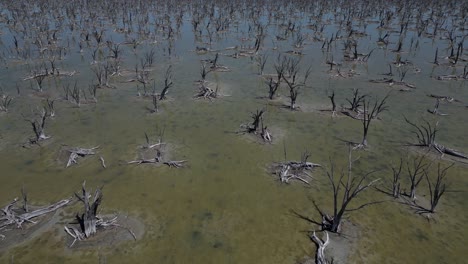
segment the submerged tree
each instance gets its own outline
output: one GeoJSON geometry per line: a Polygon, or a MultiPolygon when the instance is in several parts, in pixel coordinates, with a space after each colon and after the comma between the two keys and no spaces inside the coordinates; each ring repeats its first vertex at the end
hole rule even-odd
{"type": "Polygon", "coordinates": [[[352,149],[349,147],[348,162],[348,167],[346,172],[342,171],[338,177],[337,176],[335,170],[335,164],[331,161],[331,166],[329,171],[327,171],[327,177],[331,186],[333,205],[333,209],[331,215],[320,209],[320,208],[314,200],[313,202],[314,206],[321,216],[321,222],[298,214],[298,216],[312,223],[320,226],[322,230],[336,233],[340,232],[342,221],[346,215],[352,212],[357,211],[373,204],[379,203],[379,201],[375,201],[364,203],[356,207],[350,208],[350,204],[363,192],[376,183],[379,179],[369,180],[369,177],[376,171],[371,171],[355,177],[352,172],[352,167],[355,160],[352,160],[352,149]]]}
{"type": "Polygon", "coordinates": [[[371,108],[369,100],[363,100],[363,117],[361,120],[363,127],[363,135],[362,142],[355,147],[356,148],[364,148],[368,146],[367,137],[370,125],[373,119],[377,118],[380,113],[388,109],[389,108],[385,105],[386,101],[389,96],[389,94],[379,101],[377,98],[371,108]]]}
{"type": "Polygon", "coordinates": [[[443,168],[439,162],[437,172],[437,176],[434,182],[431,181],[428,175],[428,173],[425,173],[425,178],[427,182],[430,196],[430,206],[426,211],[426,212],[431,213],[435,213],[436,208],[439,203],[441,197],[445,194],[446,190],[446,183],[447,171],[455,164],[452,164],[447,167],[443,168]]]}
{"type": "Polygon", "coordinates": [[[423,178],[423,176],[431,164],[425,163],[425,156],[421,156],[417,158],[413,159],[411,164],[408,160],[407,163],[407,171],[410,184],[410,192],[406,194],[411,200],[413,202],[415,202],[416,198],[416,189],[420,183],[423,178]]]}
{"type": "Polygon", "coordinates": [[[32,127],[35,137],[30,139],[29,142],[31,144],[40,144],[38,143],[42,141],[51,138],[45,134],[45,129],[47,117],[50,116],[44,107],[39,113],[41,118],[32,120],[28,120],[30,123],[32,127]]]}
{"type": "Polygon", "coordinates": [[[405,117],[405,122],[414,127],[412,133],[416,135],[417,143],[407,143],[407,145],[411,146],[427,148],[429,150],[434,150],[441,154],[446,154],[456,158],[468,159],[468,155],[465,154],[459,151],[445,146],[436,142],[436,136],[438,131],[437,126],[438,126],[438,122],[434,125],[427,121],[423,119],[425,124],[419,125],[414,123],[410,121],[405,117]]]}
{"type": "Polygon", "coordinates": [[[160,95],[159,100],[165,100],[169,89],[173,86],[172,77],[173,79],[172,69],[172,65],[170,65],[167,69],[165,74],[164,87],[160,95]]]}

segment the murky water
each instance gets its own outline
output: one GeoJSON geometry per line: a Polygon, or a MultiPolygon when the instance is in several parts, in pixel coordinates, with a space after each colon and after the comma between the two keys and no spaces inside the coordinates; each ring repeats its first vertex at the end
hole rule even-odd
{"type": "MultiPolygon", "coordinates": [[[[354,28],[366,32],[367,36],[357,38],[359,52],[367,53],[376,48],[367,63],[344,62],[342,50],[344,39],[333,41],[330,54],[321,50],[323,41],[314,41],[314,32],[306,10],[294,11],[287,19],[268,22],[269,5],[264,5],[258,21],[265,26],[266,35],[258,54],[269,54],[264,73],[274,73],[275,57],[292,49],[293,33],[283,42],[275,38],[286,29],[278,23],[293,21],[307,37],[301,58],[301,75],[311,65],[311,75],[298,97],[299,111],[291,111],[281,106],[288,103],[286,86],[280,89],[280,98],[272,102],[267,101],[268,88],[258,73],[259,68],[253,56],[234,58],[226,56],[240,51],[224,48],[254,45],[256,30],[244,7],[234,10],[231,26],[225,33],[214,34],[211,46],[196,41],[191,23],[194,10],[199,10],[195,4],[184,7],[180,30],[171,41],[167,40],[167,27],[161,26],[164,11],[171,15],[172,28],[176,28],[175,11],[164,6],[150,6],[149,29],[155,35],[146,40],[137,34],[138,21],[146,12],[123,4],[133,16],[133,31],[127,35],[113,30],[123,26],[119,18],[113,25],[108,10],[97,14],[100,18],[81,26],[90,33],[94,30],[85,26],[94,25],[105,30],[103,39],[117,43],[135,38],[142,42],[134,51],[130,45],[121,45],[121,69],[124,76],[110,77],[110,83],[117,89],[103,88],[97,90],[97,102],[79,106],[61,99],[56,101],[56,116],[47,120],[46,132],[52,138],[28,149],[22,147],[34,133],[27,119],[43,105],[45,98],[63,98],[62,85],[76,82],[87,93],[88,86],[96,81],[91,64],[96,43],[90,34],[89,45],[83,40],[83,53],[79,52],[79,41],[85,38],[79,28],[72,31],[66,26],[59,27],[57,18],[63,16],[63,24],[68,26],[69,16],[61,4],[50,4],[47,13],[51,18],[49,29],[57,29],[58,45],[66,46],[66,56],[56,62],[61,71],[78,71],[73,77],[47,77],[43,82],[44,92],[33,91],[34,81],[23,81],[40,62],[36,46],[31,44],[33,57],[17,59],[12,37],[16,35],[21,45],[34,42],[35,31],[26,20],[12,26],[14,5],[2,2],[2,64],[0,74],[2,92],[14,98],[7,113],[0,113],[0,203],[5,204],[19,195],[23,184],[28,191],[31,202],[38,205],[49,203],[73,195],[84,179],[91,188],[104,185],[103,213],[119,212],[139,219],[146,225],[143,239],[123,243],[113,247],[99,246],[93,249],[68,249],[62,226],[0,254],[1,263],[294,263],[306,256],[313,256],[316,248],[305,232],[317,228],[291,214],[291,209],[318,219],[311,200],[315,200],[326,210],[330,210],[332,196],[324,172],[320,170],[313,173],[314,179],[310,187],[296,182],[289,185],[282,184],[265,169],[271,162],[284,160],[284,145],[289,159],[297,160],[305,149],[311,152],[311,162],[327,165],[331,157],[340,167],[346,164],[347,148],[341,140],[361,141],[361,122],[343,116],[332,118],[330,113],[318,111],[331,108],[327,95],[334,89],[338,105],[346,105],[354,87],[379,99],[390,92],[389,109],[369,127],[369,149],[352,154],[360,159],[355,168],[356,174],[378,169],[374,176],[384,184],[392,177],[388,166],[409,152],[398,143],[415,140],[403,116],[411,120],[439,121],[438,142],[468,153],[466,132],[468,92],[466,81],[438,81],[430,77],[445,74],[461,74],[466,61],[461,61],[454,67],[432,64],[435,50],[439,48],[440,63],[448,64],[447,40],[441,39],[448,32],[440,30],[440,36],[433,39],[409,29],[404,37],[402,57],[412,62],[405,80],[418,88],[402,93],[395,86],[369,83],[369,79],[379,79],[398,55],[391,51],[398,44],[399,32],[391,33],[388,46],[378,47],[378,17],[352,21],[354,28]],[[166,68],[172,64],[174,85],[170,90],[167,101],[160,102],[160,113],[150,115],[151,100],[137,96],[137,82],[124,82],[134,77],[135,66],[151,47],[157,52],[150,75],[161,92],[166,68]],[[127,161],[136,159],[139,148],[145,141],[145,131],[155,142],[159,131],[164,128],[164,141],[172,144],[171,157],[176,160],[188,159],[188,167],[176,169],[148,164],[126,165],[127,161]],[[216,52],[198,56],[194,51],[196,46],[209,47],[220,52],[219,63],[230,68],[231,72],[211,72],[207,78],[225,95],[212,101],[192,98],[197,91],[194,81],[200,80],[200,59],[214,58],[216,52]],[[265,121],[274,136],[274,144],[263,144],[246,135],[235,134],[240,125],[250,121],[250,112],[266,107],[265,121]],[[59,155],[63,145],[86,147],[100,146],[98,155],[79,160],[79,164],[66,169],[59,155]],[[360,75],[350,78],[333,77],[328,71],[327,61],[332,55],[345,71],[352,68],[360,75]],[[436,101],[427,94],[452,96],[464,103],[442,103],[439,110],[449,116],[433,116],[427,112],[436,101]],[[101,168],[98,156],[104,156],[108,169],[101,168]],[[25,37],[20,28],[27,28],[25,37]]],[[[370,189],[357,201],[390,200],[351,214],[348,219],[359,231],[359,237],[354,237],[348,263],[463,263],[466,257],[468,169],[458,162],[449,172],[449,192],[443,197],[434,221],[429,221],[380,193],[370,189]]],[[[337,19],[328,9],[322,19],[327,23],[322,37],[329,38],[338,31],[337,19]]],[[[105,61],[109,49],[102,44],[100,60],[105,61]]],[[[79,211],[79,204],[64,209],[69,215],[79,211]]],[[[208,41],[205,18],[201,27],[204,42],[208,41]]],[[[86,18],[86,9],[76,8],[76,16],[86,18]]],[[[425,181],[417,192],[427,196],[425,181]]],[[[24,9],[39,12],[40,4],[24,9]]],[[[271,14],[286,14],[284,6],[271,14]]],[[[456,34],[467,34],[458,27],[456,34]]],[[[466,48],[459,57],[466,59],[466,48]]],[[[392,24],[398,32],[396,17],[392,24]]],[[[399,68],[393,67],[396,76],[399,68]]]]}

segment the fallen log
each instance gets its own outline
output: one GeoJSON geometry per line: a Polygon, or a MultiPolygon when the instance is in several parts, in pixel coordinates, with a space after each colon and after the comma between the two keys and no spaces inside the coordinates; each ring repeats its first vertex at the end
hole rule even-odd
{"type": "MultiPolygon", "coordinates": [[[[94,147],[89,149],[77,147],[72,148],[67,151],[71,153],[70,154],[66,167],[67,168],[74,164],[77,164],[77,159],[81,157],[84,157],[90,155],[95,155],[96,153],[96,149],[100,147],[98,146],[94,147]]],[[[104,168],[105,168],[105,165],[103,160],[101,156],[101,162],[104,168]]]]}
{"type": "Polygon", "coordinates": [[[406,83],[408,82],[394,80],[393,78],[384,78],[380,79],[373,79],[369,80],[369,82],[374,83],[386,83],[391,86],[394,85],[400,86],[404,86],[413,89],[417,88],[416,87],[414,84],[406,83]]]}
{"type": "Polygon", "coordinates": [[[101,156],[99,157],[101,158],[99,158],[101,162],[102,167],[105,169],[107,168],[105,162],[104,158],[101,156]]]}
{"type": "Polygon", "coordinates": [[[330,263],[326,260],[325,254],[325,250],[329,243],[329,237],[328,232],[324,231],[325,233],[326,238],[327,239],[323,240],[317,237],[315,231],[314,231],[312,235],[310,237],[313,242],[317,245],[316,257],[315,258],[316,262],[314,263],[319,264],[326,264],[330,263]]]}
{"type": "Polygon", "coordinates": [[[30,80],[38,78],[42,78],[53,75],[56,76],[64,76],[71,77],[77,74],[78,72],[75,70],[69,72],[65,71],[66,72],[61,72],[57,70],[58,71],[52,72],[48,72],[48,71],[40,73],[37,73],[27,77],[23,78],[23,82],[24,81],[30,80]]]}
{"type": "Polygon", "coordinates": [[[178,161],[167,161],[162,163],[170,167],[179,168],[183,167],[185,162],[187,161],[185,160],[182,160],[178,161]]]}
{"type": "Polygon", "coordinates": [[[452,80],[456,80],[460,79],[460,76],[454,75],[440,75],[435,79],[443,81],[452,80]]]}
{"type": "Polygon", "coordinates": [[[445,116],[449,114],[447,114],[441,113],[439,110],[440,99],[437,98],[436,101],[436,103],[433,110],[429,109],[427,109],[428,112],[435,115],[445,116]]]}
{"type": "Polygon", "coordinates": [[[416,143],[408,143],[409,146],[420,147],[424,147],[430,150],[434,149],[442,155],[446,154],[455,157],[464,159],[468,159],[468,155],[465,154],[453,149],[449,148],[435,142],[437,131],[438,133],[437,126],[438,122],[433,127],[429,122],[425,121],[427,123],[422,125],[418,125],[412,122],[405,118],[405,121],[412,126],[415,130],[411,131],[417,136],[418,142],[416,143]]]}
{"type": "Polygon", "coordinates": [[[435,143],[434,142],[434,147],[438,152],[442,154],[446,154],[452,156],[465,159],[468,159],[468,156],[465,154],[453,149],[445,147],[445,146],[435,143]]]}
{"type": "Polygon", "coordinates": [[[453,97],[442,95],[428,94],[429,97],[435,98],[439,100],[444,101],[451,103],[452,102],[456,102],[461,103],[461,101],[456,99],[453,97]]]}
{"type": "Polygon", "coordinates": [[[160,162],[159,158],[155,158],[151,159],[143,159],[135,160],[127,162],[127,164],[136,164],[153,163],[158,163],[160,162]]]}
{"type": "Polygon", "coordinates": [[[57,210],[60,208],[65,206],[71,202],[71,199],[65,199],[51,205],[34,210],[28,212],[24,212],[24,209],[20,208],[14,208],[14,206],[18,200],[16,197],[14,200],[3,208],[2,207],[1,211],[4,215],[0,217],[0,230],[1,230],[11,225],[15,225],[17,229],[18,228],[23,228],[23,223],[28,222],[33,224],[37,223],[31,219],[33,219],[46,214],[57,210]]]}
{"type": "Polygon", "coordinates": [[[293,161],[279,162],[273,163],[272,168],[272,174],[277,175],[282,183],[289,183],[290,180],[297,180],[309,185],[312,178],[312,176],[308,173],[317,167],[321,167],[321,165],[316,163],[308,162],[307,160],[310,156],[307,151],[302,154],[301,161],[293,161]]]}

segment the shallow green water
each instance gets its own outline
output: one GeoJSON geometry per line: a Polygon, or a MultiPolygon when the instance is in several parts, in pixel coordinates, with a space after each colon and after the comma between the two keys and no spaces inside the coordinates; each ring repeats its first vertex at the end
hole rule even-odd
{"type": "MultiPolygon", "coordinates": [[[[253,59],[246,57],[236,59],[220,55],[220,63],[229,67],[231,72],[209,74],[207,80],[219,86],[222,94],[228,95],[212,102],[192,99],[197,90],[193,82],[200,78],[200,59],[213,58],[215,54],[198,55],[193,51],[196,46],[208,46],[195,41],[190,22],[192,6],[186,8],[180,33],[176,36],[169,56],[168,45],[161,32],[156,31],[157,45],[145,39],[135,52],[128,46],[122,46],[122,69],[132,71],[146,49],[155,47],[157,56],[150,76],[155,79],[160,91],[167,65],[173,65],[174,81],[168,101],[160,102],[160,114],[147,114],[152,101],[137,97],[136,84],[122,82],[134,76],[110,78],[116,89],[99,89],[97,93],[98,104],[85,104],[80,107],[62,100],[56,101],[56,117],[48,121],[46,133],[52,136],[43,146],[26,149],[21,147],[33,134],[29,123],[25,120],[47,97],[56,98],[63,96],[63,89],[55,85],[75,81],[85,90],[95,79],[90,67],[92,48],[86,48],[80,55],[77,41],[80,37],[79,31],[59,30],[62,44],[70,42],[67,56],[57,64],[65,71],[79,71],[74,77],[46,78],[42,94],[32,90],[30,81],[21,81],[30,74],[29,67],[38,59],[16,60],[12,51],[12,35],[17,34],[2,19],[3,62],[0,76],[3,92],[15,97],[8,112],[0,115],[0,204],[6,204],[20,194],[21,186],[26,186],[32,203],[40,205],[68,197],[78,190],[83,179],[91,189],[104,184],[103,213],[121,212],[140,219],[146,225],[143,239],[122,243],[115,247],[100,246],[93,249],[69,250],[61,227],[0,254],[1,263],[293,263],[306,256],[313,256],[315,248],[305,231],[317,228],[294,216],[291,209],[318,219],[310,199],[315,200],[327,210],[331,208],[330,187],[322,170],[316,171],[310,188],[298,183],[283,185],[265,169],[271,162],[284,160],[283,144],[287,145],[287,159],[298,159],[304,150],[310,150],[312,162],[327,165],[330,157],[340,166],[346,165],[347,147],[340,139],[357,141],[361,139],[361,123],[346,117],[332,118],[330,114],[317,111],[331,107],[326,94],[335,89],[337,104],[344,104],[354,88],[381,98],[390,91],[389,108],[369,129],[369,150],[353,153],[360,157],[355,174],[377,169],[375,176],[385,182],[392,176],[388,166],[407,153],[397,142],[414,140],[403,117],[413,120],[439,120],[440,130],[437,141],[467,153],[467,108],[462,104],[441,104],[441,111],[450,115],[441,117],[433,117],[425,110],[433,107],[435,99],[425,96],[431,93],[452,96],[463,102],[468,102],[466,81],[437,81],[430,77],[434,50],[439,47],[439,55],[445,57],[447,42],[439,39],[433,40],[410,31],[406,34],[403,49],[408,51],[412,36],[420,47],[402,55],[420,69],[421,73],[409,71],[405,80],[416,85],[417,89],[407,92],[398,92],[398,88],[367,82],[388,70],[387,64],[395,60],[396,54],[390,51],[398,40],[398,33],[392,33],[387,50],[376,46],[378,24],[369,22],[366,31],[368,36],[358,39],[360,52],[366,53],[377,47],[367,64],[344,62],[343,69],[354,68],[360,75],[347,79],[329,76],[321,42],[312,42],[313,31],[305,26],[309,23],[299,11],[296,18],[302,25],[302,33],[309,34],[301,61],[302,74],[310,65],[312,70],[307,87],[300,90],[298,104],[302,110],[292,112],[277,105],[288,102],[286,87],[280,90],[281,98],[272,104],[261,97],[267,95],[267,87],[258,75],[258,67],[253,59]],[[188,167],[177,169],[148,165],[132,166],[125,163],[136,158],[146,131],[154,140],[160,128],[165,128],[164,140],[174,146],[173,159],[188,159],[188,167]],[[274,137],[274,144],[262,144],[248,136],[235,134],[241,124],[250,121],[250,113],[263,107],[267,109],[265,120],[274,137]],[[79,160],[78,165],[65,169],[65,162],[56,160],[63,145],[89,147],[99,145],[99,155],[105,158],[108,168],[102,169],[97,156],[79,160]],[[16,84],[20,87],[20,94],[16,94],[16,84]]],[[[359,232],[349,256],[349,263],[462,263],[466,257],[465,244],[467,235],[468,173],[466,166],[457,163],[450,171],[449,179],[450,189],[463,192],[450,192],[443,197],[434,221],[429,222],[401,204],[389,202],[370,207],[350,215],[349,221],[356,225],[359,232]]],[[[237,45],[253,45],[255,32],[248,33],[249,20],[242,20],[240,12],[233,17],[240,22],[212,44],[214,50],[237,45]],[[251,37],[250,41],[242,43],[240,37],[251,37]]],[[[260,52],[269,54],[264,73],[274,73],[273,64],[278,53],[292,49],[289,41],[271,41],[283,29],[271,24],[260,52]]],[[[113,31],[114,26],[105,23],[104,40],[123,41],[126,37],[113,31]]],[[[380,193],[369,189],[358,201],[391,200],[380,193]]],[[[437,66],[434,75],[462,72],[464,63],[459,67],[437,66]]],[[[334,60],[342,61],[341,40],[333,44],[334,60]]],[[[327,39],[337,31],[332,19],[323,34],[327,39]]],[[[164,7],[153,8],[151,19],[162,17],[164,7]]],[[[425,196],[427,185],[423,182],[418,192],[425,196]]],[[[63,209],[71,214],[79,210],[78,206],[63,209]]],[[[266,25],[266,12],[260,20],[266,25]]],[[[102,53],[107,55],[107,48],[102,46],[102,53]]],[[[231,54],[236,51],[228,50],[221,53],[231,54]]]]}

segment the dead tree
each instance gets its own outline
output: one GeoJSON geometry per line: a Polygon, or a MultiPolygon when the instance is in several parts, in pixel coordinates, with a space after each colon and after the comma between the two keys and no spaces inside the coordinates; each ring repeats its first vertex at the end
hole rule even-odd
{"type": "Polygon", "coordinates": [[[288,63],[288,67],[286,69],[287,76],[283,74],[283,80],[285,81],[289,88],[290,105],[289,106],[291,110],[295,110],[296,109],[296,105],[297,97],[299,93],[299,88],[305,86],[308,78],[311,72],[311,67],[309,67],[304,76],[304,78],[302,82],[298,82],[297,77],[299,70],[299,60],[292,60],[290,59],[288,63]]]}
{"type": "MultiPolygon", "coordinates": [[[[13,208],[18,201],[17,197],[10,203],[4,207],[0,211],[0,230],[4,230],[3,229],[13,225],[17,228],[23,228],[23,223],[29,223],[36,224],[37,222],[32,219],[57,210],[65,206],[71,202],[71,199],[65,199],[51,205],[33,210],[29,210],[26,201],[27,201],[26,194],[22,188],[23,201],[24,201],[22,208],[13,208]]],[[[5,237],[5,236],[0,234],[0,238],[5,237]]]]}
{"type": "Polygon", "coordinates": [[[35,81],[36,79],[37,89],[40,93],[41,92],[43,91],[43,87],[42,85],[43,81],[47,76],[47,74],[39,74],[34,77],[35,81]]]}
{"type": "Polygon", "coordinates": [[[147,67],[152,67],[152,66],[154,62],[155,53],[155,49],[153,48],[151,48],[151,49],[145,52],[144,55],[144,59],[145,63],[149,66],[147,67]]]}
{"type": "Polygon", "coordinates": [[[157,142],[153,144],[151,143],[149,137],[145,132],[145,137],[146,143],[141,146],[142,152],[140,153],[142,157],[138,159],[127,162],[127,164],[138,164],[136,165],[145,164],[151,164],[162,165],[160,164],[166,165],[172,168],[180,168],[184,167],[187,160],[165,160],[164,149],[163,149],[166,144],[167,143],[163,142],[164,128],[159,133],[157,142]]]}
{"type": "Polygon", "coordinates": [[[363,99],[363,117],[361,121],[363,125],[363,137],[362,142],[355,147],[356,148],[364,148],[368,146],[367,137],[370,125],[373,119],[377,118],[380,113],[388,109],[389,108],[385,105],[386,101],[389,96],[390,95],[387,95],[381,100],[376,99],[372,107],[370,109],[370,102],[371,101],[363,99]]]}
{"type": "Polygon", "coordinates": [[[44,107],[49,116],[53,118],[54,116],[55,118],[55,100],[51,100],[48,98],[47,97],[44,107]]]}
{"type": "MultiPolygon", "coordinates": [[[[74,101],[75,105],[76,104],[78,108],[79,107],[81,106],[81,97],[82,91],[77,85],[77,81],[75,81],[74,85],[73,90],[69,91],[71,92],[70,95],[74,101]]],[[[68,87],[67,88],[68,90],[68,87]]]]}
{"type": "Polygon", "coordinates": [[[334,90],[333,90],[331,95],[328,96],[328,97],[330,100],[332,104],[332,117],[336,115],[336,109],[335,94],[334,90]]]}
{"type": "Polygon", "coordinates": [[[393,197],[395,199],[399,198],[402,193],[401,188],[401,178],[403,167],[403,160],[401,157],[398,166],[391,165],[392,175],[392,180],[389,186],[385,186],[384,188],[376,187],[377,190],[388,195],[393,197]]]}
{"type": "Polygon", "coordinates": [[[432,148],[434,146],[435,142],[436,133],[438,132],[437,127],[438,123],[435,124],[435,126],[431,125],[428,121],[424,120],[425,121],[425,125],[421,125],[419,126],[415,124],[410,121],[405,117],[405,121],[414,128],[417,129],[411,133],[415,134],[418,140],[418,143],[414,144],[410,144],[410,145],[415,146],[432,148]]]}
{"type": "Polygon", "coordinates": [[[268,82],[267,83],[269,89],[269,93],[268,98],[272,101],[280,85],[280,82],[278,81],[274,81],[273,78],[270,77],[268,82]]]}
{"type": "Polygon", "coordinates": [[[96,77],[98,84],[97,82],[98,87],[105,88],[103,87],[111,88],[115,88],[109,84],[109,78],[110,72],[112,65],[108,62],[106,62],[106,64],[97,63],[96,66],[91,68],[96,77]]]}
{"type": "MultiPolygon", "coordinates": [[[[447,175],[447,172],[454,164],[449,165],[448,167],[442,168],[440,163],[438,164],[437,177],[434,183],[430,180],[427,172],[424,174],[427,182],[430,195],[430,208],[425,210],[429,213],[435,213],[435,210],[439,202],[441,197],[445,194],[446,190],[446,183],[445,183],[447,175]]],[[[424,212],[424,209],[423,211],[420,212],[424,212]]]]}
{"type": "Polygon", "coordinates": [[[327,214],[319,208],[315,201],[313,202],[315,207],[322,217],[321,221],[317,221],[307,218],[309,221],[315,224],[320,225],[322,230],[336,233],[340,232],[342,221],[346,214],[365,208],[365,207],[373,204],[380,203],[375,201],[362,204],[360,206],[353,208],[349,208],[351,202],[363,192],[376,183],[380,179],[375,179],[369,182],[368,179],[375,171],[368,172],[357,177],[352,174],[352,165],[355,161],[352,160],[352,151],[349,147],[348,164],[347,172],[342,172],[338,179],[336,179],[334,163],[331,160],[331,166],[329,171],[327,171],[327,177],[332,187],[333,209],[332,215],[327,214]]]}
{"type": "Polygon", "coordinates": [[[102,200],[102,187],[97,189],[96,190],[91,204],[90,202],[91,194],[86,190],[85,186],[85,182],[83,182],[82,189],[82,195],[76,194],[75,195],[84,205],[84,212],[80,217],[77,213],[76,217],[81,228],[82,233],[84,233],[85,237],[88,238],[96,233],[96,227],[98,218],[97,217],[97,210],[102,200]]]}
{"type": "Polygon", "coordinates": [[[167,69],[166,71],[164,83],[164,87],[159,97],[159,100],[165,100],[169,89],[170,88],[173,86],[172,77],[173,79],[172,70],[172,65],[170,65],[167,69]]]}
{"type": "Polygon", "coordinates": [[[97,103],[98,99],[97,101],[97,90],[98,86],[96,85],[89,85],[88,88],[88,90],[92,99],[95,102],[93,103],[97,103]]]}
{"type": "Polygon", "coordinates": [[[427,109],[428,112],[435,115],[445,116],[448,114],[444,114],[439,111],[440,98],[436,98],[436,102],[433,110],[427,109]]]}
{"type": "Polygon", "coordinates": [[[264,142],[266,142],[271,143],[273,139],[267,127],[263,125],[263,119],[261,119],[261,131],[260,135],[264,142]]]}
{"type": "Polygon", "coordinates": [[[299,93],[299,91],[298,87],[293,84],[288,83],[290,94],[290,108],[291,110],[295,110],[296,109],[296,105],[297,97],[299,93]]]}
{"type": "MultiPolygon", "coordinates": [[[[84,240],[96,234],[99,229],[104,229],[110,227],[123,227],[117,223],[117,216],[107,220],[97,214],[98,208],[102,201],[102,187],[97,189],[96,190],[93,197],[86,189],[85,186],[85,182],[83,182],[82,187],[82,194],[75,193],[75,196],[83,203],[84,207],[84,211],[81,215],[77,214],[76,217],[79,227],[71,226],[65,226],[64,228],[67,233],[74,239],[70,246],[71,247],[78,241],[84,240]]],[[[136,239],[135,235],[130,229],[126,228],[132,235],[136,239]]]]}
{"type": "Polygon", "coordinates": [[[268,129],[268,127],[264,125],[263,120],[263,115],[266,111],[264,109],[260,110],[257,109],[255,113],[251,113],[252,122],[251,123],[243,124],[240,126],[242,130],[237,132],[239,134],[243,134],[247,133],[257,135],[259,135],[262,140],[267,143],[271,143],[273,139],[273,137],[268,129]]]}
{"type": "Polygon", "coordinates": [[[215,58],[212,60],[207,60],[207,62],[211,64],[210,69],[211,71],[224,72],[229,71],[229,68],[225,66],[219,64],[218,61],[219,57],[219,53],[216,53],[215,58]]]}
{"type": "Polygon", "coordinates": [[[28,201],[28,196],[26,191],[24,187],[24,184],[21,189],[21,192],[23,201],[23,205],[22,207],[23,209],[26,213],[29,212],[28,201]]]}
{"type": "Polygon", "coordinates": [[[433,149],[442,155],[445,154],[449,155],[453,157],[464,159],[468,159],[467,155],[458,151],[454,149],[449,148],[437,143],[435,140],[437,132],[438,132],[437,127],[438,123],[431,125],[428,121],[424,120],[425,124],[421,125],[417,125],[408,120],[405,116],[405,121],[412,126],[415,130],[411,132],[416,135],[418,143],[407,143],[407,145],[411,146],[428,148],[429,150],[433,149]]]}
{"type": "Polygon", "coordinates": [[[158,142],[154,144],[151,144],[148,136],[146,132],[145,131],[145,135],[146,143],[141,147],[144,149],[152,149],[166,144],[161,140],[163,140],[164,130],[164,128],[160,133],[159,135],[158,142]]]}
{"type": "Polygon", "coordinates": [[[281,80],[283,77],[286,67],[286,65],[284,61],[280,62],[282,63],[276,63],[274,66],[276,73],[277,73],[276,80],[272,80],[274,79],[270,77],[268,84],[269,90],[269,96],[268,96],[270,100],[273,100],[277,91],[280,86],[281,82],[281,80]]]}
{"type": "Polygon", "coordinates": [[[219,88],[218,85],[217,85],[215,90],[214,90],[208,86],[206,82],[202,81],[199,86],[199,90],[197,94],[194,97],[198,99],[198,98],[209,99],[210,101],[213,99],[218,98],[219,94],[218,92],[219,88]]]}
{"type": "Polygon", "coordinates": [[[207,69],[206,64],[202,62],[201,66],[200,75],[201,73],[201,78],[200,82],[203,83],[205,82],[206,78],[206,77],[211,71],[211,69],[207,69]]]}
{"type": "Polygon", "coordinates": [[[252,123],[247,125],[241,125],[242,128],[245,128],[247,133],[255,133],[257,132],[261,122],[263,114],[265,113],[265,109],[259,110],[257,108],[256,112],[251,114],[251,118],[253,119],[252,123]]]}
{"type": "Polygon", "coordinates": [[[114,43],[111,41],[107,41],[107,45],[111,54],[110,57],[116,60],[118,59],[121,52],[120,47],[120,43],[114,43]]]}
{"type": "Polygon", "coordinates": [[[316,244],[317,248],[315,259],[315,263],[318,264],[327,264],[330,262],[326,259],[325,254],[325,250],[329,243],[329,236],[328,232],[325,231],[325,233],[326,239],[324,240],[317,237],[315,231],[314,231],[312,235],[310,237],[312,241],[316,244]]]}
{"type": "Polygon", "coordinates": [[[259,75],[263,75],[264,69],[265,66],[268,58],[268,56],[267,54],[263,54],[261,55],[256,57],[256,61],[259,67],[259,75]]]}
{"type": "Polygon", "coordinates": [[[45,127],[48,114],[45,108],[40,113],[40,119],[28,120],[32,126],[33,131],[35,135],[35,138],[30,139],[30,143],[33,144],[37,144],[41,141],[46,140],[50,138],[50,136],[46,136],[45,131],[45,127]]]}
{"type": "Polygon", "coordinates": [[[403,161],[404,160],[400,159],[399,166],[397,167],[392,166],[392,170],[393,176],[391,193],[394,198],[399,198],[401,193],[401,176],[403,161]]]}
{"type": "Polygon", "coordinates": [[[7,112],[8,112],[8,109],[11,102],[13,98],[8,95],[3,95],[1,96],[0,107],[0,111],[7,112]]]}
{"type": "Polygon", "coordinates": [[[152,97],[152,108],[148,107],[147,108],[150,113],[158,113],[159,111],[158,102],[158,98],[157,96],[153,94],[152,97]]]}
{"type": "Polygon", "coordinates": [[[69,101],[70,99],[71,91],[70,87],[70,83],[65,84],[67,85],[62,85],[62,88],[65,94],[63,98],[64,100],[69,101]]]}
{"type": "Polygon", "coordinates": [[[361,112],[360,108],[362,105],[364,101],[364,99],[369,95],[363,94],[365,95],[360,95],[359,93],[359,89],[354,89],[353,92],[353,97],[351,100],[346,98],[346,101],[348,101],[350,105],[348,109],[351,111],[352,111],[359,114],[361,112]]]}
{"type": "Polygon", "coordinates": [[[425,156],[421,156],[413,159],[411,165],[409,161],[407,161],[407,171],[410,184],[410,192],[404,194],[408,196],[413,204],[416,200],[416,189],[422,180],[425,173],[429,167],[430,164],[426,163],[425,162],[425,156]]]}

